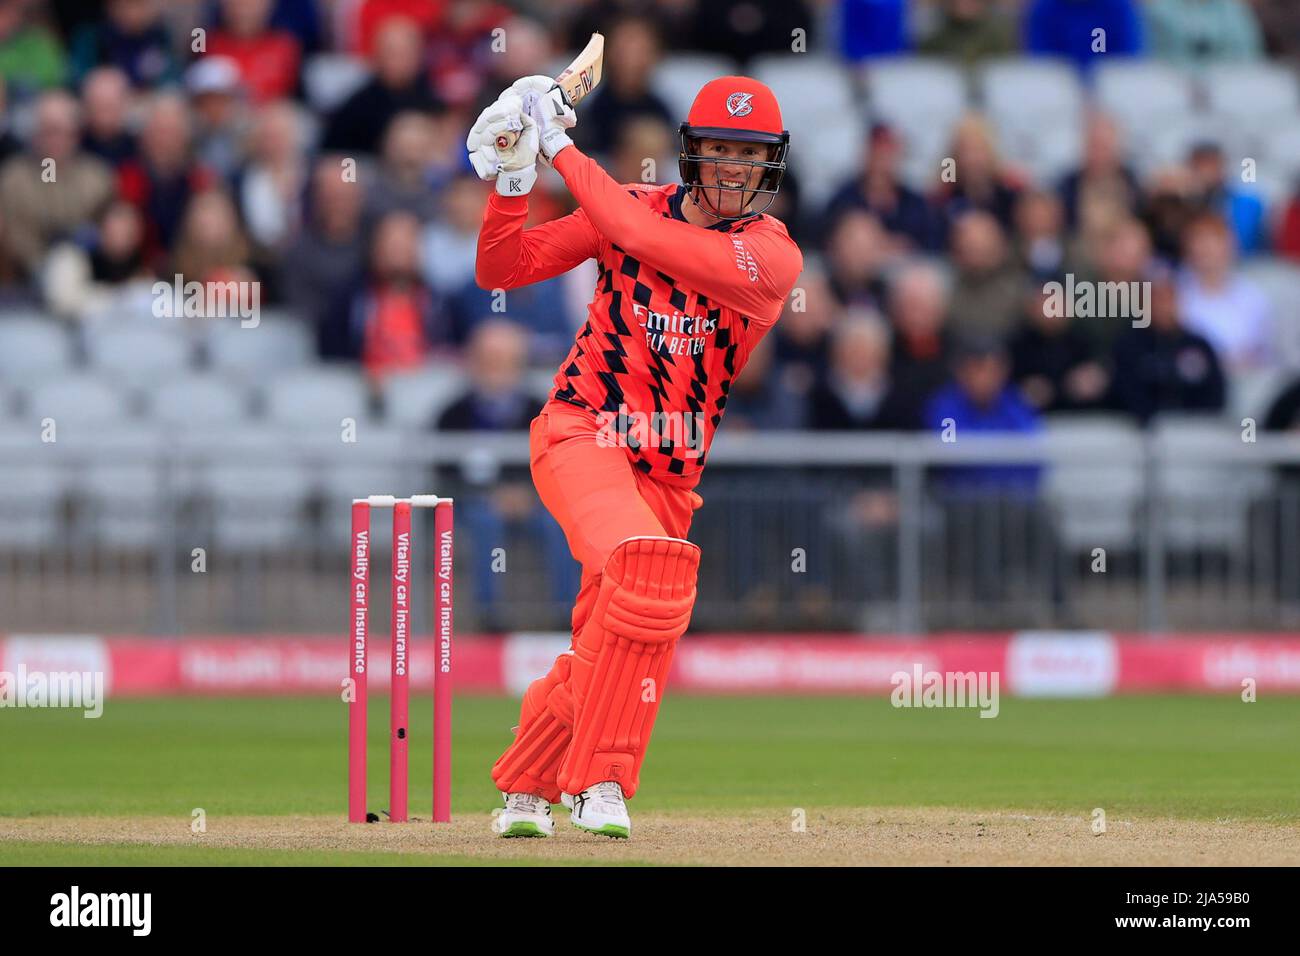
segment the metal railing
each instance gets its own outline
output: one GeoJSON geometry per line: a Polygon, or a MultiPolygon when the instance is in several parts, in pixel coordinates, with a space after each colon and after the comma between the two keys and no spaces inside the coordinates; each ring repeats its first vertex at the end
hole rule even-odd
{"type": "MultiPolygon", "coordinates": [[[[1052,627],[1132,629],[1285,629],[1300,624],[1300,438],[1265,435],[1250,443],[1223,429],[1197,442],[1137,431],[1117,441],[1081,441],[1074,435],[967,437],[950,444],[928,435],[723,433],[711,449],[692,535],[704,552],[694,627],[702,629],[905,631],[1052,627]],[[995,479],[1015,466],[1042,468],[1035,489],[995,479]]],[[[253,429],[222,434],[136,430],[128,434],[79,435],[44,445],[30,435],[0,434],[0,630],[188,633],[333,631],[345,619],[346,517],[350,497],[368,493],[434,491],[458,498],[459,619],[465,628],[566,629],[576,573],[560,534],[531,495],[525,435],[416,433],[375,427],[350,446],[331,435],[253,429]]]]}

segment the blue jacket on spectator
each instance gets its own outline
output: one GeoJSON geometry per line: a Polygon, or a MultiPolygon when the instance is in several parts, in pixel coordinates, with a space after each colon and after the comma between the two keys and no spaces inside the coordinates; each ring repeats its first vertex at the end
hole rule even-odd
{"type": "Polygon", "coordinates": [[[870,57],[893,55],[904,52],[907,46],[905,36],[906,0],[841,0],[839,6],[841,49],[845,58],[850,61],[857,61],[870,57]]]}
{"type": "MultiPolygon", "coordinates": [[[[958,440],[965,433],[1015,433],[1030,434],[1040,432],[1041,424],[1036,412],[1022,399],[1015,385],[1006,385],[994,402],[986,408],[973,402],[957,383],[952,383],[943,387],[931,398],[926,410],[926,425],[937,433],[944,429],[946,418],[954,421],[958,440]]],[[[944,469],[943,484],[950,492],[1019,491],[1031,493],[1036,492],[1040,471],[1039,466],[1004,465],[973,465],[944,469]]]]}
{"type": "Polygon", "coordinates": [[[1102,56],[1133,55],[1141,52],[1144,45],[1141,18],[1134,0],[1034,0],[1027,9],[1022,25],[1023,43],[1027,52],[1040,55],[1067,57],[1082,71],[1087,74],[1102,56]],[[1104,30],[1105,54],[1094,52],[1095,30],[1104,30]]]}

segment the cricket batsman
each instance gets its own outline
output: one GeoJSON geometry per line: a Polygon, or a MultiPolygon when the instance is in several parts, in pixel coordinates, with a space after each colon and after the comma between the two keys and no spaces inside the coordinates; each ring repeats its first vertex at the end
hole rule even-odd
{"type": "Polygon", "coordinates": [[[695,489],[733,383],[761,338],[773,327],[802,267],[802,255],[781,222],[765,214],[784,177],[789,141],[776,98],[768,87],[746,76],[723,76],[703,86],[680,129],[680,185],[618,184],[569,140],[576,115],[550,77],[521,78],[479,116],[466,142],[477,175],[494,183],[477,246],[476,280],[483,289],[507,289],[555,277],[594,256],[600,272],[584,325],[554,379],[553,390],[530,429],[530,470],[541,501],[562,527],[583,576],[572,614],[572,647],[526,690],[514,740],[494,765],[491,776],[506,801],[493,830],[505,837],[553,835],[551,804],[564,803],[575,827],[605,836],[627,838],[631,827],[626,801],[634,796],[677,642],[687,628],[695,599],[700,548],[686,539],[693,513],[703,503],[695,489]],[[539,160],[557,170],[579,207],[572,215],[532,228],[523,228],[539,160]]]}

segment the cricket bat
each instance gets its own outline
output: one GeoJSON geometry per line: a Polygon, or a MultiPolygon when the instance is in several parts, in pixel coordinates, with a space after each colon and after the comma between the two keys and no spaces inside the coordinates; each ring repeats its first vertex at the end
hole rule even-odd
{"type": "MultiPolygon", "coordinates": [[[[603,70],[604,37],[600,32],[593,33],[586,47],[554,80],[568,106],[574,107],[592,91],[600,82],[603,70]]],[[[513,147],[519,135],[516,131],[499,134],[496,141],[496,149],[504,151],[513,147]]],[[[532,104],[525,102],[526,109],[532,104]]]]}

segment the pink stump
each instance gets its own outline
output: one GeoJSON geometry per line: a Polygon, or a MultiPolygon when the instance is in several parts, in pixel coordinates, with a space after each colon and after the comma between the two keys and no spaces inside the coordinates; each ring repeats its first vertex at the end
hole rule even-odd
{"type": "Polygon", "coordinates": [[[367,688],[370,539],[370,505],[365,502],[353,502],[351,516],[350,589],[350,611],[348,623],[349,645],[349,675],[353,681],[352,696],[349,703],[348,788],[349,822],[366,822],[366,783],[367,688]]]}
{"type": "Polygon", "coordinates": [[[409,686],[408,641],[410,610],[411,564],[411,504],[399,501],[394,505],[391,584],[392,588],[390,750],[390,821],[406,823],[408,815],[408,732],[409,686]]]}
{"type": "Polygon", "coordinates": [[[451,818],[451,738],[453,600],[453,561],[454,523],[452,502],[448,501],[436,505],[435,512],[434,634],[435,640],[434,695],[433,818],[434,823],[449,822],[451,818]]]}

